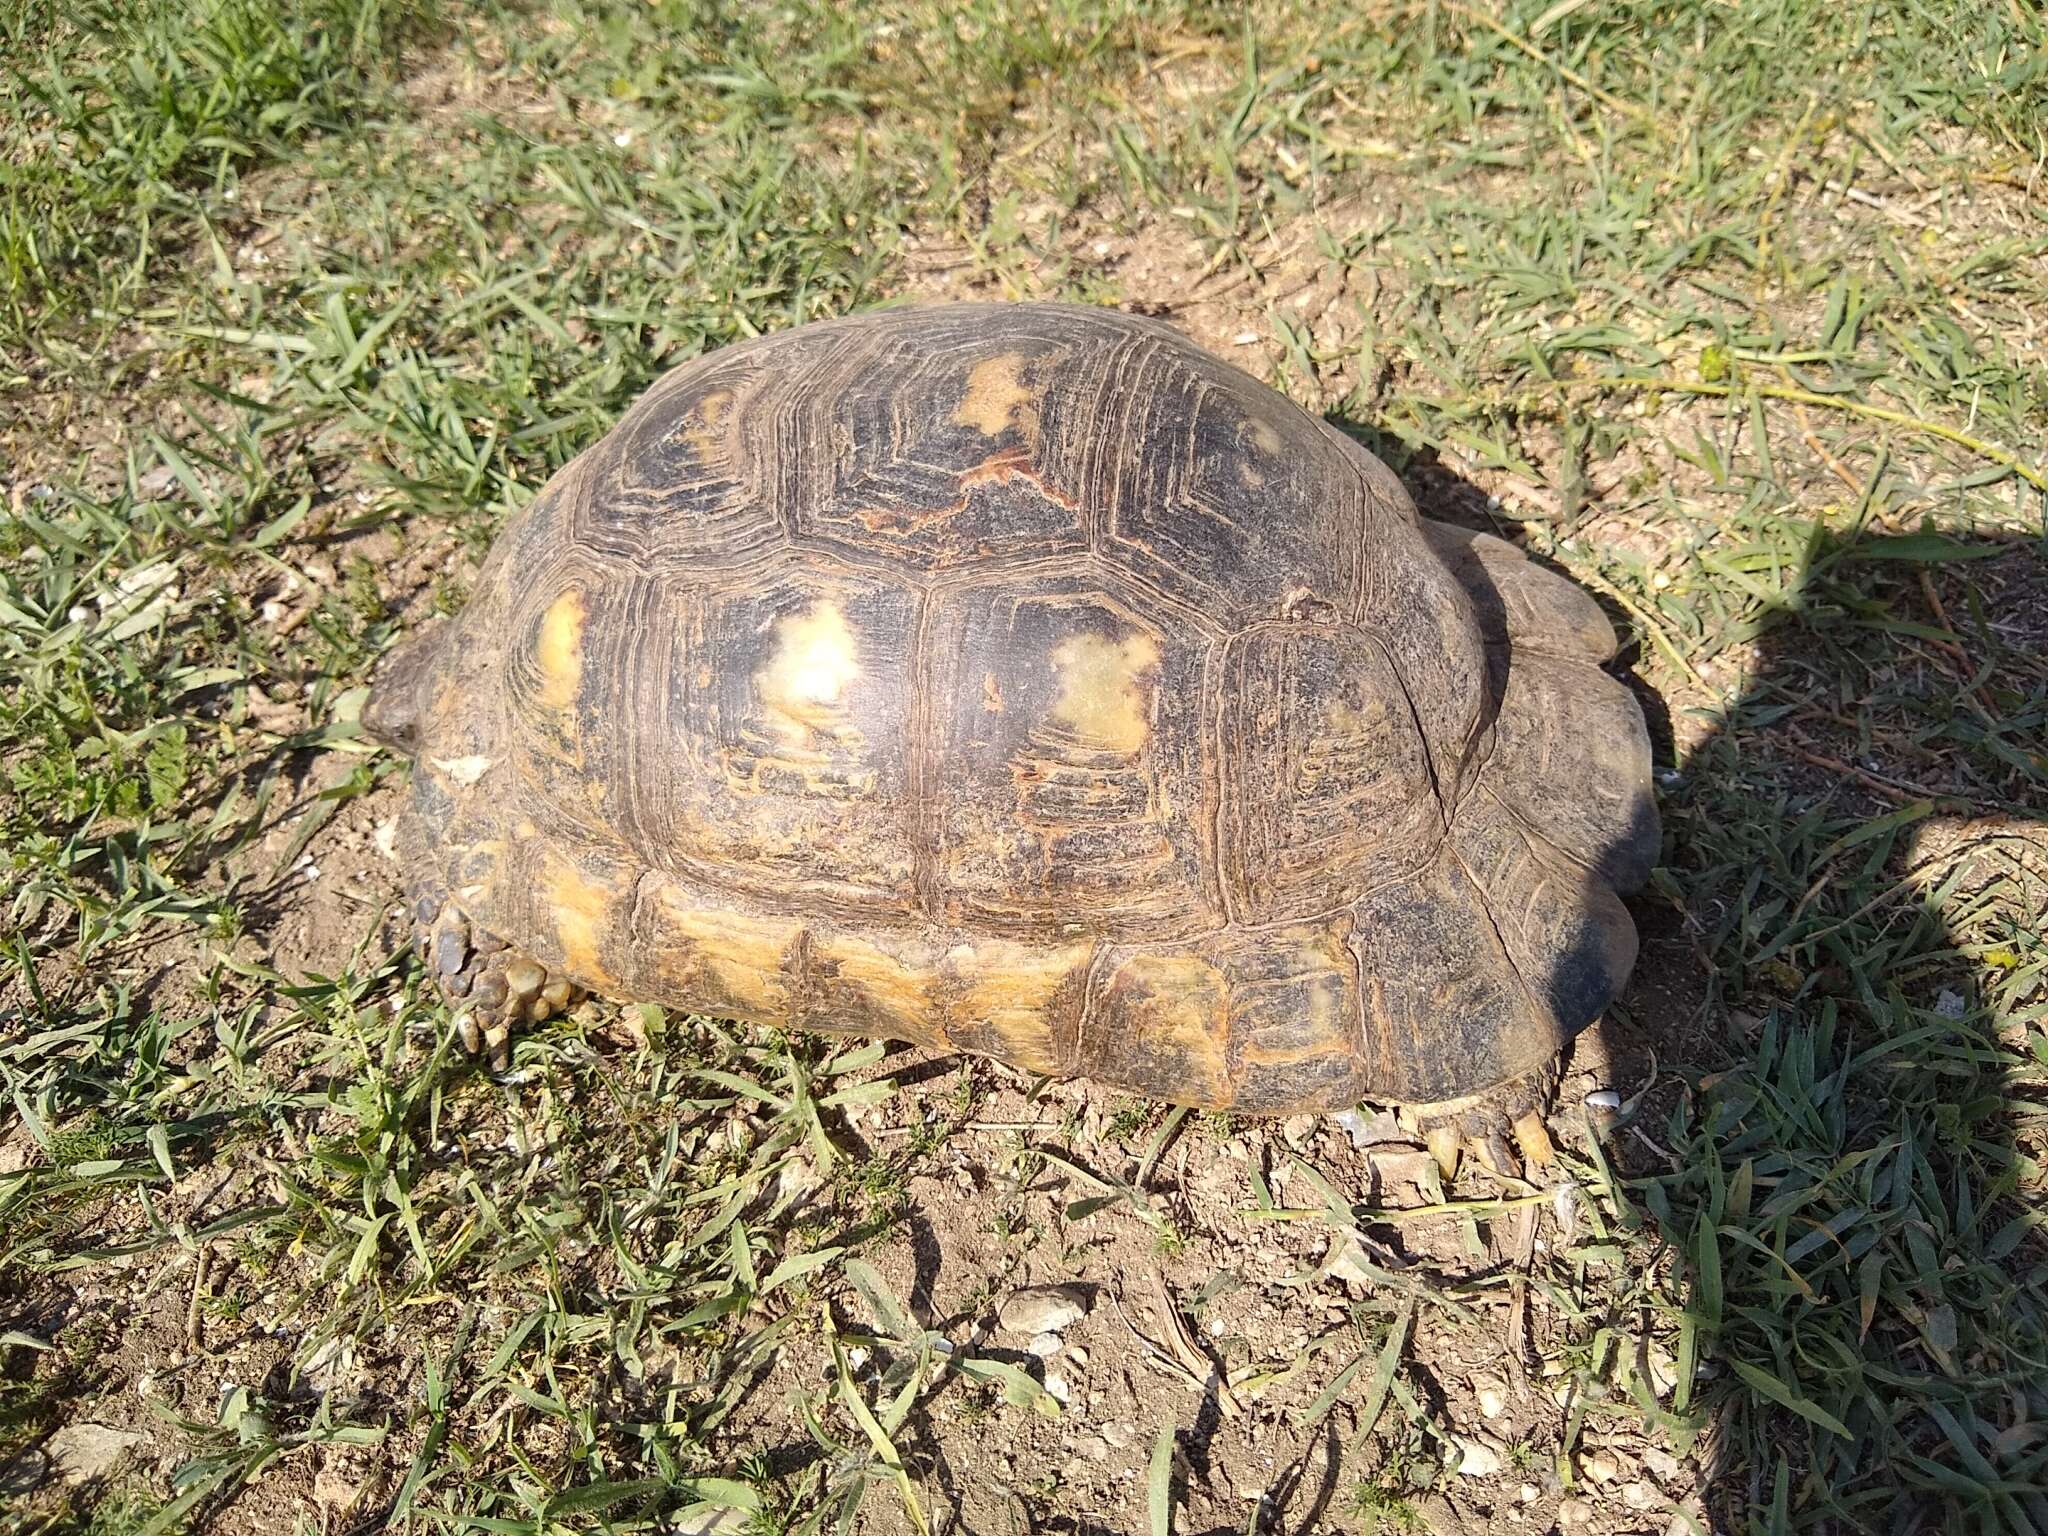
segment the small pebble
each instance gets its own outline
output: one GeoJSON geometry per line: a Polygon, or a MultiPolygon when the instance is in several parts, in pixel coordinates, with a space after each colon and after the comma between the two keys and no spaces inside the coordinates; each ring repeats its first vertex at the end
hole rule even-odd
{"type": "Polygon", "coordinates": [[[1621,1485],[1620,1493],[1623,1503],[1632,1510],[1645,1511],[1659,1507],[1664,1502],[1658,1491],[1649,1483],[1638,1480],[1621,1485]]]}
{"type": "Polygon", "coordinates": [[[1070,1397],[1070,1388],[1065,1378],[1057,1373],[1049,1372],[1045,1378],[1044,1384],[1046,1392],[1062,1405],[1066,1404],[1070,1397]]]}
{"type": "Polygon", "coordinates": [[[1540,1491],[1536,1485],[1531,1483],[1524,1483],[1518,1491],[1518,1496],[1523,1504],[1532,1504],[1540,1498],[1540,1491]]]}
{"type": "Polygon", "coordinates": [[[1618,1111],[1621,1107],[1622,1101],[1620,1094],[1613,1090],[1601,1090],[1585,1095],[1584,1104],[1589,1108],[1610,1113],[1618,1111]]]}
{"type": "Polygon", "coordinates": [[[1643,1461],[1647,1470],[1660,1480],[1668,1483],[1677,1480],[1683,1471],[1683,1464],[1680,1459],[1664,1449],[1654,1447],[1645,1451],[1643,1461]]]}
{"type": "Polygon", "coordinates": [[[998,1313],[999,1326],[1009,1333],[1026,1335],[1057,1334],[1087,1314],[1087,1296],[1079,1287],[1070,1285],[1047,1285],[1026,1288],[1013,1292],[1002,1304],[998,1313]]]}
{"type": "Polygon", "coordinates": [[[1482,1415],[1489,1419],[1497,1418],[1505,1411],[1507,1400],[1506,1384],[1498,1378],[1487,1376],[1479,1376],[1472,1379],[1472,1387],[1482,1415]]]}
{"type": "Polygon", "coordinates": [[[1453,1441],[1461,1455],[1456,1469],[1463,1476],[1481,1477],[1495,1475],[1501,1470],[1502,1460],[1498,1453],[1482,1442],[1462,1436],[1453,1436],[1453,1441]]]}
{"type": "Polygon", "coordinates": [[[1347,1134],[1355,1150],[1364,1150],[1375,1145],[1391,1142],[1404,1143],[1415,1139],[1402,1129],[1392,1112],[1382,1110],[1368,1118],[1360,1109],[1352,1108],[1334,1113],[1329,1117],[1347,1134]]]}
{"type": "Polygon", "coordinates": [[[1347,1233],[1332,1238],[1327,1258],[1329,1277],[1354,1285],[1369,1286],[1372,1279],[1364,1267],[1366,1256],[1356,1234],[1347,1233]]]}
{"type": "Polygon", "coordinates": [[[1669,1397],[1675,1389],[1678,1377],[1677,1362],[1669,1353],[1652,1342],[1645,1351],[1644,1362],[1646,1371],[1653,1394],[1660,1399],[1669,1397]]]}
{"type": "Polygon", "coordinates": [[[1589,1525],[1593,1515],[1592,1505],[1588,1501],[1578,1498],[1568,1498],[1560,1502],[1556,1516],[1558,1526],[1562,1529],[1577,1529],[1589,1525]]]}
{"type": "Polygon", "coordinates": [[[1604,1485],[1615,1481],[1619,1475],[1619,1467],[1614,1457],[1602,1450],[1582,1457],[1581,1469],[1586,1478],[1595,1484],[1604,1485]]]}
{"type": "Polygon", "coordinates": [[[1049,1331],[1040,1333],[1032,1337],[1025,1346],[1027,1352],[1040,1359],[1049,1359],[1061,1350],[1061,1341],[1058,1334],[1049,1331]]]}

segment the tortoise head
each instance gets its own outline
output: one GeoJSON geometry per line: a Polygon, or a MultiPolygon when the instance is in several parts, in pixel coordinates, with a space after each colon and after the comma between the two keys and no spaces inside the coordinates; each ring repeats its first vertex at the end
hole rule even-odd
{"type": "Polygon", "coordinates": [[[360,718],[364,733],[379,744],[410,757],[418,750],[423,717],[432,697],[433,684],[449,642],[452,626],[445,618],[429,622],[386,655],[377,668],[360,718]]]}

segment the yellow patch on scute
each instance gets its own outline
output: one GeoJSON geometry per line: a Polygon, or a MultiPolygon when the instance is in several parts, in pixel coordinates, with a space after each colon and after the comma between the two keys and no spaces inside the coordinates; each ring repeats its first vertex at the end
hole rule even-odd
{"type": "Polygon", "coordinates": [[[953,417],[954,422],[993,440],[1014,427],[1029,440],[1035,440],[1039,428],[1035,397],[1024,376],[1029,359],[1015,354],[1003,354],[982,360],[971,370],[965,391],[953,417]]]}
{"type": "Polygon", "coordinates": [[[587,613],[583,592],[571,587],[555,599],[543,617],[537,638],[535,660],[540,680],[538,702],[547,709],[561,711],[573,708],[579,694],[582,665],[582,642],[587,613]]]}
{"type": "Polygon", "coordinates": [[[1225,1045],[1230,993],[1224,973],[1200,956],[1188,954],[1156,953],[1132,955],[1111,977],[1098,1011],[1103,1032],[1096,1062],[1083,1062],[1083,1070],[1096,1069],[1108,1080],[1204,1107],[1221,1107],[1231,1102],[1233,1092],[1225,1045]]]}
{"type": "Polygon", "coordinates": [[[1055,648],[1051,658],[1061,689],[1052,709],[1053,717],[1090,748],[1136,754],[1149,737],[1152,684],[1160,660],[1157,644],[1149,635],[1138,633],[1117,642],[1090,631],[1070,635],[1055,648]]]}
{"type": "Polygon", "coordinates": [[[951,1003],[948,1034],[979,1026],[995,1038],[1006,1061],[1027,1071],[1056,1074],[1072,1071],[1075,1064],[1067,1059],[1055,1027],[1055,1009],[1062,1005],[1061,991],[1076,981],[1088,964],[1095,946],[1087,942],[1054,948],[991,938],[953,949],[946,957],[947,970],[962,983],[951,1003]]]}
{"type": "Polygon", "coordinates": [[[800,613],[783,615],[775,625],[775,650],[769,662],[755,674],[755,688],[767,715],[766,725],[789,747],[809,747],[817,736],[848,746],[858,746],[861,736],[849,713],[847,695],[862,673],[853,632],[837,604],[823,599],[800,613]]]}
{"type": "Polygon", "coordinates": [[[723,458],[726,438],[725,423],[733,403],[730,391],[714,391],[703,396],[685,417],[678,432],[700,463],[715,463],[723,458]]]}
{"type": "Polygon", "coordinates": [[[916,957],[894,953],[855,936],[839,935],[818,945],[819,972],[856,987],[876,1016],[874,1024],[886,1023],[891,1037],[909,1039],[928,1045],[943,1045],[932,1010],[932,992],[938,978],[933,968],[916,957]]]}
{"type": "Polygon", "coordinates": [[[541,882],[544,909],[550,912],[566,970],[576,982],[597,991],[611,987],[612,979],[601,958],[601,946],[618,915],[615,904],[618,893],[602,883],[588,879],[577,866],[560,856],[550,855],[542,866],[541,882]]]}
{"type": "Polygon", "coordinates": [[[788,1018],[789,1002],[784,961],[802,931],[799,924],[735,911],[685,906],[673,890],[662,903],[669,935],[680,942],[681,982],[688,991],[708,983],[709,990],[692,999],[709,1008],[725,1008],[757,1022],[782,1022],[788,1018]]]}

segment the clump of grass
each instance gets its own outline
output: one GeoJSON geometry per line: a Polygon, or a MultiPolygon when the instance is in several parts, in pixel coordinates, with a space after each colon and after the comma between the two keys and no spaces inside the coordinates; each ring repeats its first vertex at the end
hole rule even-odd
{"type": "Polygon", "coordinates": [[[188,238],[250,167],[285,157],[309,135],[344,127],[379,94],[376,77],[389,37],[409,20],[409,8],[379,0],[298,0],[282,7],[249,0],[150,0],[126,5],[93,0],[36,25],[33,8],[16,16],[0,73],[0,110],[13,120],[7,157],[0,167],[0,293],[9,327],[0,337],[12,350],[32,340],[29,332],[73,321],[111,321],[140,288],[153,257],[188,238]]]}

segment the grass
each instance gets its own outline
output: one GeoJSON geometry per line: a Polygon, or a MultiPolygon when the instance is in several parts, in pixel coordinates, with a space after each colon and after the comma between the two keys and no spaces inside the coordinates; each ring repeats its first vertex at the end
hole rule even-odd
{"type": "MultiPolygon", "coordinates": [[[[1103,1124],[1036,1104],[1049,1132],[973,1130],[991,1081],[975,1069],[915,1090],[899,1137],[854,1133],[899,1104],[872,1049],[741,1034],[710,1020],[592,1014],[528,1041],[502,1085],[448,1057],[438,1009],[387,943],[370,835],[403,779],[354,729],[367,670],[414,616],[461,603],[467,558],[663,369],[735,339],[962,281],[1008,296],[1225,306],[1274,384],[1368,436],[1426,497],[1477,484],[1497,522],[1607,600],[1669,715],[1664,868],[1639,909],[1658,986],[1632,993],[1624,1022],[1658,1045],[1656,1081],[1569,1169],[1578,1198],[1525,1275],[1562,1411],[1523,1463],[1600,1508],[1588,1447],[1633,1435],[1689,1454],[1714,1530],[2048,1530],[2040,1092],[2048,1059],[2044,495],[2048,38],[2023,4],[1828,7],[1797,0],[1299,9],[1138,0],[820,5],[155,1],[17,10],[0,24],[0,912],[0,1388],[0,1460],[96,1414],[95,1361],[149,1350],[155,1423],[183,1449],[176,1475],[25,1502],[22,1530],[234,1528],[267,1490],[357,1478],[368,1502],[327,1516],[505,1531],[642,1528],[728,1510],[766,1530],[939,1519],[938,1426],[956,1407],[1001,1443],[1058,1410],[1039,1378],[918,1312],[877,1267],[963,1137],[992,1138],[987,1294],[1038,1245],[1129,1226],[1166,1265],[1207,1251],[1176,1173],[1256,1139],[1257,1228],[1358,1236],[1368,1254],[1427,1219],[1481,1255],[1521,1209],[1460,1183],[1415,1218],[1334,1181],[1261,1132],[1117,1105],[1103,1124]],[[761,1414],[782,1354],[820,1361],[772,1445],[761,1414]],[[317,967],[289,936],[318,919],[317,967]]],[[[1300,1355],[1256,1345],[1228,1371],[1339,1434],[1352,1528],[1406,1529],[1462,1483],[1434,1364],[1460,1339],[1491,1337],[1514,1282],[1475,1260],[1422,1281],[1382,1268],[1371,1299],[1300,1355]]],[[[1191,1518],[1194,1441],[1147,1424],[1167,1457],[1129,1521],[1191,1518]]]]}

